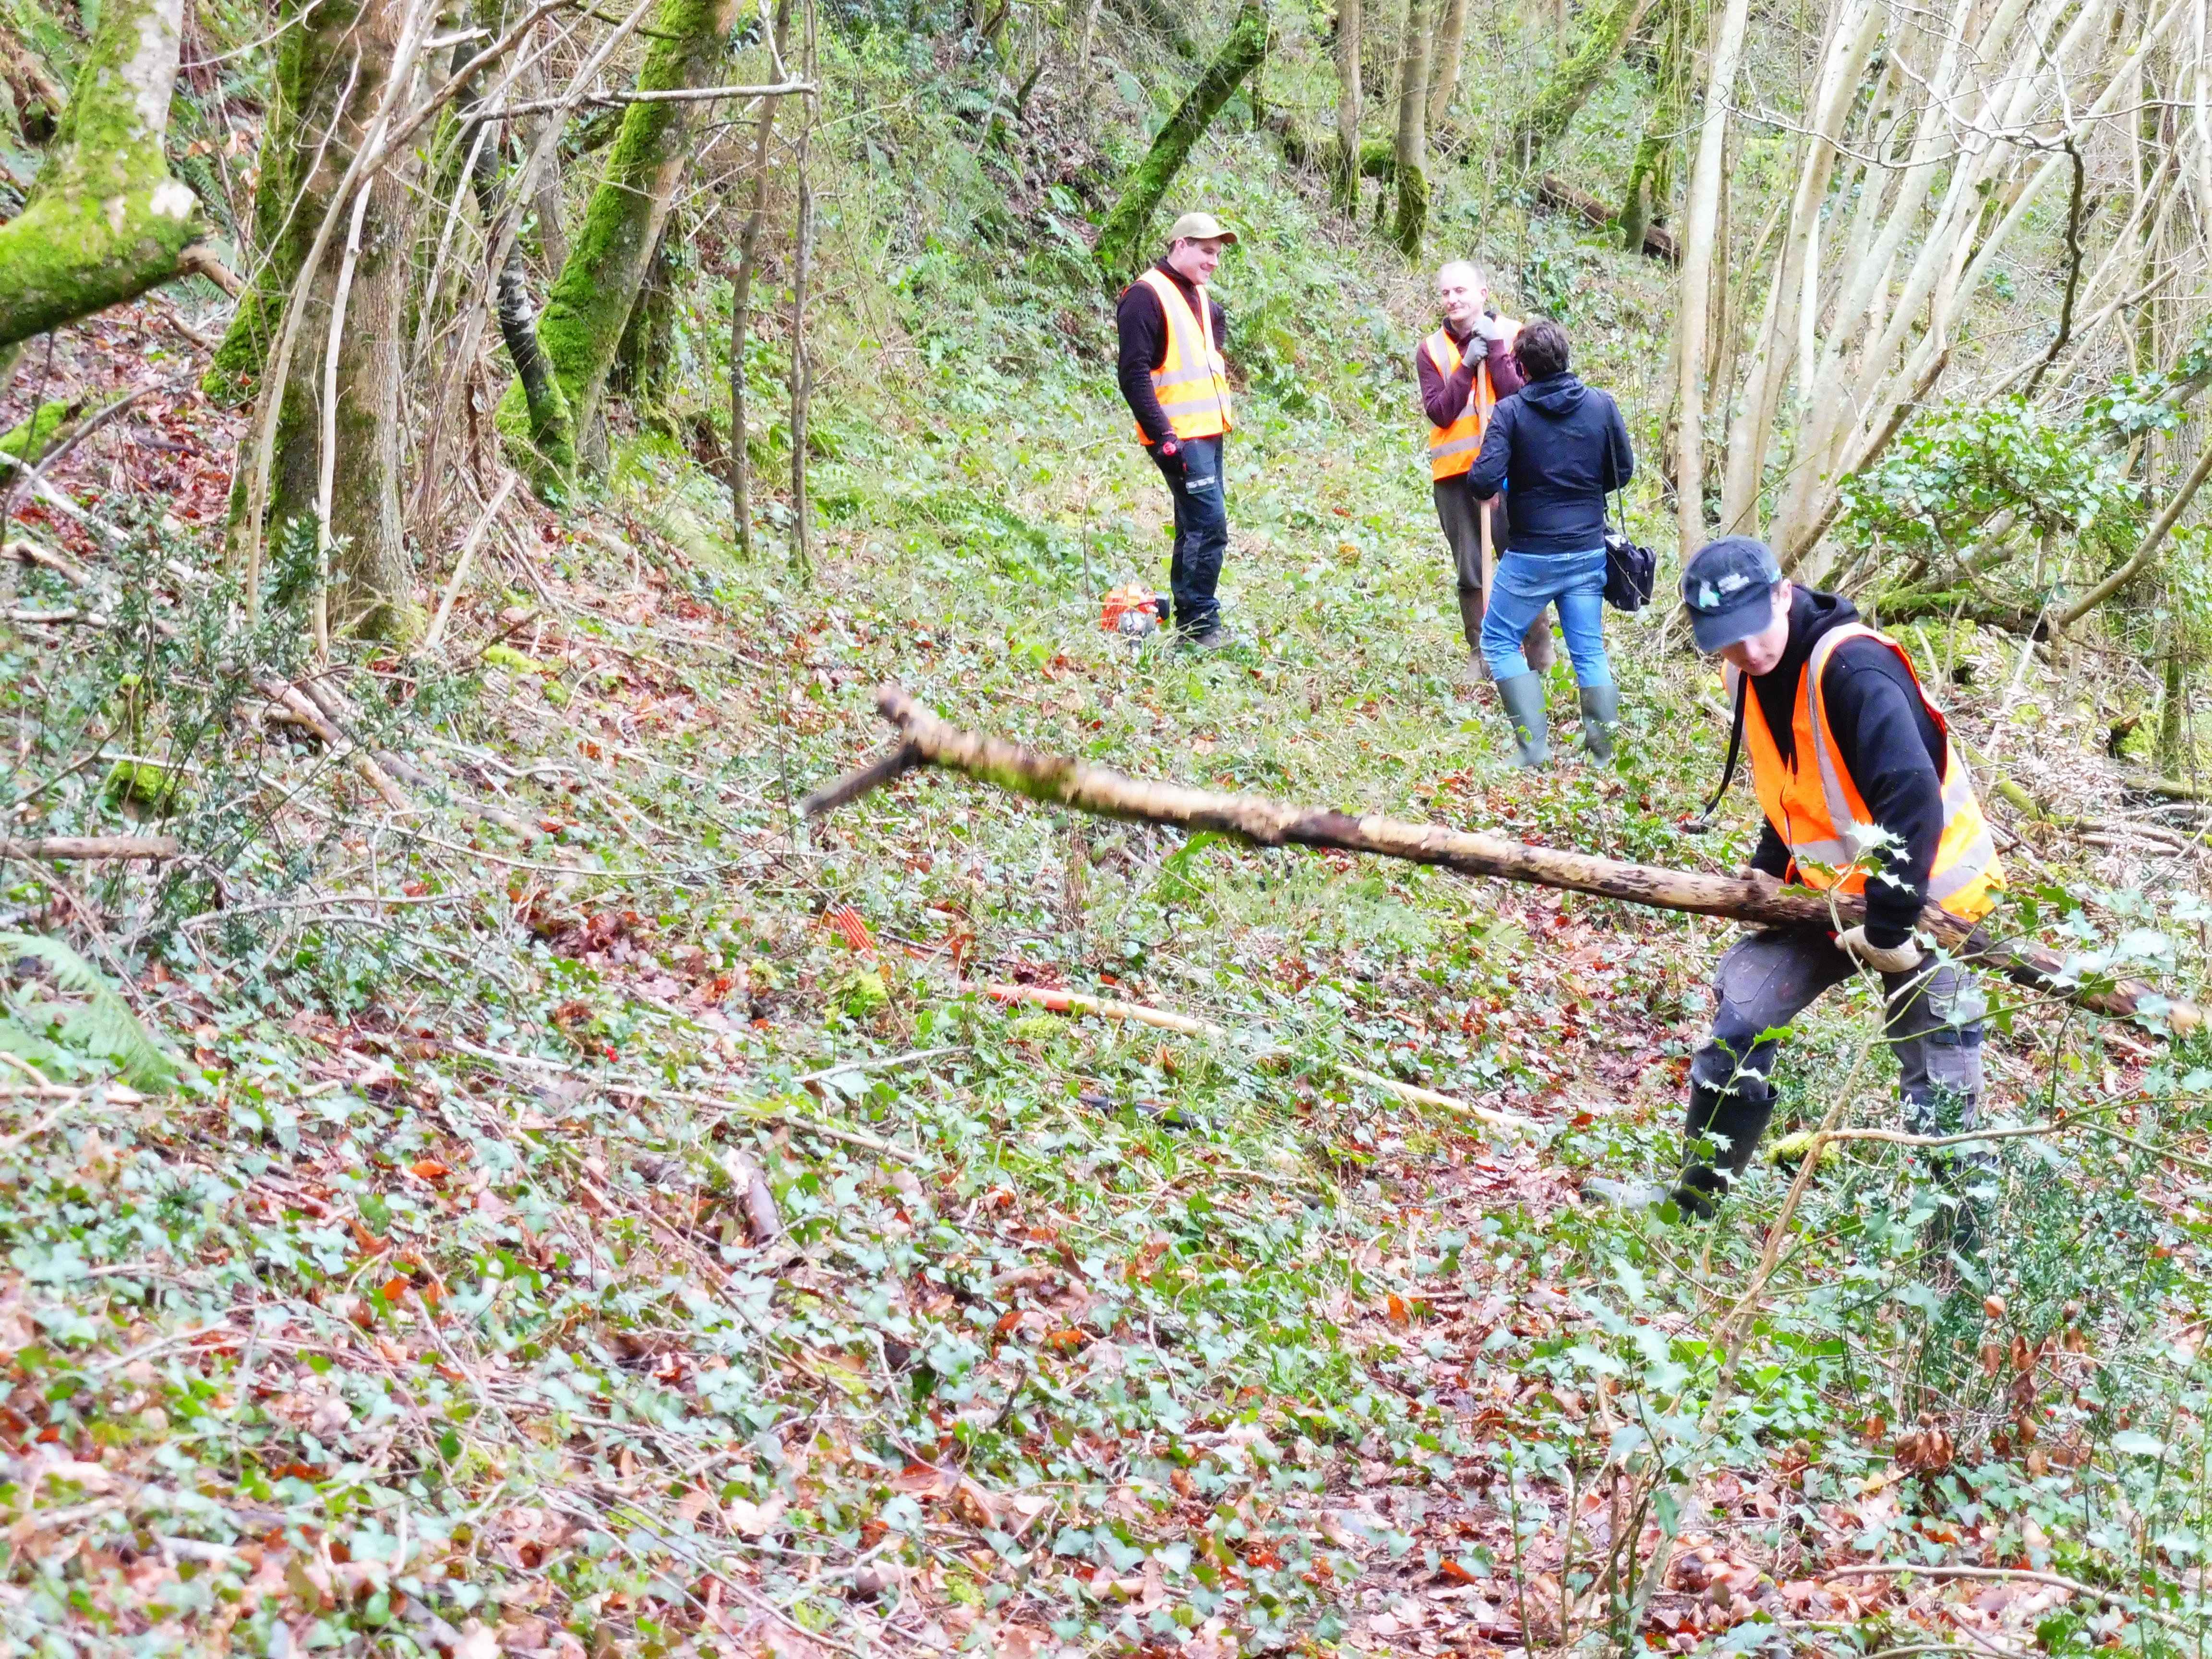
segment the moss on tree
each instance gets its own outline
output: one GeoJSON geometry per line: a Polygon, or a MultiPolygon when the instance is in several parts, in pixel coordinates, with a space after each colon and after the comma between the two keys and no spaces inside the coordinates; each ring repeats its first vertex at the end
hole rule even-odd
{"type": "Polygon", "coordinates": [[[0,228],[0,346],[20,341],[131,299],[181,274],[184,253],[199,240],[205,227],[197,197],[170,175],[164,150],[168,106],[179,63],[184,0],[111,0],[102,7],[54,148],[23,212],[0,228]]]}
{"type": "MultiPolygon", "coordinates": [[[[605,455],[600,405],[613,364],[690,155],[693,106],[672,102],[639,102],[629,106],[602,180],[590,198],[571,250],[537,325],[537,337],[568,405],[577,444],[586,465],[597,465],[605,455]]],[[[661,0],[653,40],[636,82],[641,91],[710,86],[725,59],[735,0],[661,0]]],[[[530,450],[540,489],[561,486],[544,468],[561,468],[558,435],[532,421],[530,450]]],[[[513,430],[508,402],[502,402],[502,430],[513,430]]]]}
{"type": "Polygon", "coordinates": [[[1565,135],[1572,120],[1599,82],[1607,75],[1651,0],[1605,0],[1589,14],[1580,39],[1530,103],[1511,131],[1510,154],[1523,167],[1534,171],[1547,149],[1565,135]]]}
{"type": "Polygon", "coordinates": [[[294,283],[315,228],[293,210],[301,181],[301,123],[310,92],[311,33],[301,15],[302,0],[287,0],[271,72],[252,216],[252,278],[201,381],[203,393],[222,406],[240,404],[251,396],[281,323],[283,301],[294,283]]]}
{"type": "Polygon", "coordinates": [[[1224,46],[1155,140],[1143,161],[1133,171],[1121,197],[1101,228],[1094,255],[1110,286],[1122,284],[1137,274],[1153,216],[1189,154],[1220,109],[1264,58],[1268,35],[1267,16],[1260,0],[1245,0],[1224,46]]]}

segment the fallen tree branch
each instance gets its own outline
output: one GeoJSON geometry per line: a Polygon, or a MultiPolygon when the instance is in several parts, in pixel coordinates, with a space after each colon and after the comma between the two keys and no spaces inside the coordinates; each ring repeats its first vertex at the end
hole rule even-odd
{"type": "Polygon", "coordinates": [[[1822,1575],[1823,1583],[1856,1577],[1921,1576],[1934,1579],[1954,1578],[2029,1583],[2066,1590],[2097,1602],[2118,1607],[2167,1628],[2195,1635],[2197,1628],[2110,1589],[2056,1574],[2027,1570],[1960,1565],[1928,1565],[1917,1562],[1867,1564],[1838,1569],[1822,1575]]]}
{"type": "MultiPolygon", "coordinates": [[[[1044,801],[1105,817],[1217,832],[1261,847],[1308,846],[1392,857],[1458,872],[1581,892],[1655,908],[1780,927],[1848,927],[1863,920],[1864,901],[1857,896],[1826,895],[1737,878],[1626,863],[1583,854],[1524,845],[1492,835],[1296,805],[1255,795],[1231,795],[1144,781],[961,730],[935,718],[896,686],[886,686],[878,695],[878,708],[922,762],[1044,801]]],[[[2160,1033],[2187,1034],[2203,1024],[2197,1005],[2130,980],[2083,985],[2067,958],[2029,942],[1999,941],[1932,905],[1923,911],[1920,926],[1947,950],[1990,967],[2020,983],[2116,1018],[2133,1019],[2160,1033]]],[[[809,799],[804,811],[826,810],[817,803],[854,799],[848,778],[809,799]]]]}
{"type": "MultiPolygon", "coordinates": [[[[1615,225],[1620,216],[1613,207],[1553,174],[1542,175],[1536,192],[1540,203],[1576,213],[1595,227],[1604,230],[1615,225]]],[[[1647,222],[1644,231],[1641,252],[1679,266],[1681,252],[1673,234],[1663,226],[1647,222]]]]}
{"type": "Polygon", "coordinates": [[[179,857],[182,849],[176,837],[163,836],[56,836],[24,840],[0,839],[0,858],[31,860],[157,860],[179,857]]]}
{"type": "MultiPolygon", "coordinates": [[[[810,94],[818,90],[816,83],[805,81],[788,81],[769,84],[634,89],[626,92],[588,94],[574,101],[609,107],[642,103],[696,103],[737,98],[756,99],[794,94],[810,94]]],[[[572,100],[566,96],[520,101],[492,108],[471,108],[465,112],[463,119],[471,124],[568,108],[572,100]]]]}
{"type": "MultiPolygon", "coordinates": [[[[1094,998],[1078,993],[1028,986],[994,984],[979,988],[989,997],[1003,1003],[1021,1003],[1043,1007],[1051,1012],[1092,1015],[1109,1019],[1138,1023],[1190,1036],[1219,1039],[1229,1036],[1226,1029],[1213,1022],[1134,1004],[1094,998]]],[[[1522,1132],[1532,1131],[1537,1127],[1528,1119],[1477,1105],[1338,1060],[1327,1062],[1348,1078],[1416,1103],[1431,1105],[1500,1127],[1522,1132]]]]}

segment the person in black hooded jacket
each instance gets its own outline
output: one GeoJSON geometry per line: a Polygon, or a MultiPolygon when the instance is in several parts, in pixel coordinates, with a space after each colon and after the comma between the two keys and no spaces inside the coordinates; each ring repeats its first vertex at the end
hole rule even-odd
{"type": "Polygon", "coordinates": [[[1538,767],[1549,757],[1542,677],[1531,670],[1521,647],[1524,631],[1547,604],[1556,605],[1577,682],[1585,747],[1595,759],[1610,758],[1619,697],[1605,649],[1602,629],[1607,493],[1624,487],[1634,475],[1634,459],[1624,419],[1610,395],[1586,386],[1569,371],[1569,345],[1563,330],[1550,319],[1534,319],[1522,329],[1514,353],[1528,384],[1494,409],[1468,486],[1477,502],[1506,494],[1508,549],[1499,560],[1481,635],[1483,652],[1515,732],[1520,764],[1538,767]]]}

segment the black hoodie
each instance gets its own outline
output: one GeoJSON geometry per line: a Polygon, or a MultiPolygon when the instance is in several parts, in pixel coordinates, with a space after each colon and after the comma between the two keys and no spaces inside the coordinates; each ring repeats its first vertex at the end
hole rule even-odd
{"type": "Polygon", "coordinates": [[[1523,554],[1553,555],[1589,551],[1602,546],[1606,525],[1605,495],[1626,484],[1633,476],[1634,462],[1626,422],[1610,394],[1587,387],[1569,372],[1534,381],[1496,404],[1468,485],[1476,501],[1487,500],[1504,486],[1510,524],[1507,549],[1523,554]]]}
{"type": "MultiPolygon", "coordinates": [[[[1903,851],[1893,854],[1887,876],[1870,876],[1866,884],[1868,939],[1877,947],[1893,948],[1908,938],[1923,902],[1943,825],[1942,796],[1945,739],[1898,654],[1875,640],[1862,638],[1844,641],[1830,654],[1822,678],[1823,706],[1838,750],[1875,823],[1902,840],[1903,851]]],[[[1749,682],[1784,763],[1816,768],[1816,757],[1794,756],[1795,700],[1810,650],[1826,632],[1862,620],[1848,599],[1793,586],[1789,643],[1775,669],[1749,682]]],[[[1751,861],[1753,868],[1786,878],[1790,861],[1787,844],[1769,822],[1751,861]]]]}

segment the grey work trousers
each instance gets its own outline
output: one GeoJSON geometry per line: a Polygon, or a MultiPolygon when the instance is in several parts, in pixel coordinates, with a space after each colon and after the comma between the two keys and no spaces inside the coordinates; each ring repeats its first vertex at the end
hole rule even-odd
{"type": "MultiPolygon", "coordinates": [[[[1715,974],[1716,1012],[1710,1038],[1693,1058],[1692,1078],[1727,1093],[1741,1073],[1767,1079],[1778,1055],[1777,1035],[1823,993],[1856,974],[1856,966],[1824,929],[1805,927],[1763,930],[1741,938],[1723,954],[1715,974]]],[[[1935,968],[1930,962],[1905,975],[1883,975],[1887,1004],[1886,1036],[1900,1064],[1899,1091],[1911,1133],[1957,1133],[1976,1127],[1983,1081],[1984,1000],[1967,973],[1954,963],[1935,968]],[[1956,1128],[1943,1121],[1946,1105],[1957,1110],[1956,1128]]]]}
{"type": "MultiPolygon", "coordinates": [[[[1471,653],[1481,659],[1481,628],[1487,599],[1482,580],[1480,522],[1476,504],[1468,491],[1465,475],[1433,482],[1432,492],[1438,520],[1453,556],[1463,632],[1471,653]]],[[[1532,670],[1547,670],[1556,660],[1547,611],[1538,614],[1523,639],[1523,653],[1532,670]]],[[[1502,499],[1494,499],[1486,506],[1492,516],[1493,547],[1502,545],[1502,499]]]]}

